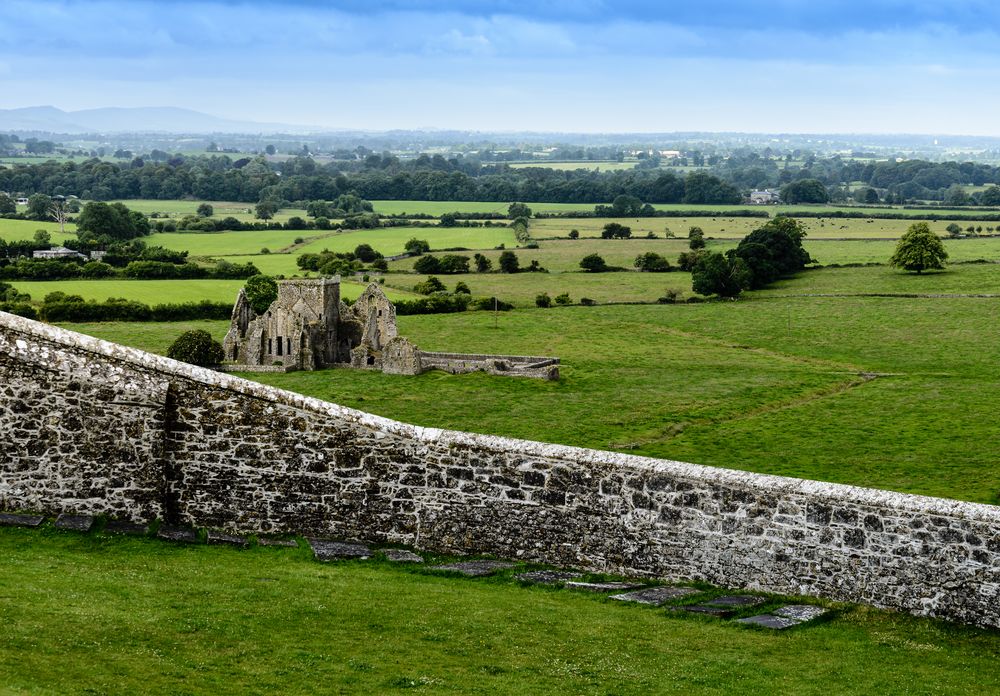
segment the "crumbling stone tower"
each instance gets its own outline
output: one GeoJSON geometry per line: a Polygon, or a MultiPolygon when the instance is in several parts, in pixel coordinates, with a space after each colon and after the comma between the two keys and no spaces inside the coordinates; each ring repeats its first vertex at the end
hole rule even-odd
{"type": "Polygon", "coordinates": [[[338,330],[341,312],[339,277],[330,278],[285,280],[278,284],[278,297],[262,315],[257,316],[249,303],[244,290],[240,290],[233,310],[231,327],[224,340],[223,345],[227,361],[250,366],[306,370],[320,369],[338,362],[338,330]]]}

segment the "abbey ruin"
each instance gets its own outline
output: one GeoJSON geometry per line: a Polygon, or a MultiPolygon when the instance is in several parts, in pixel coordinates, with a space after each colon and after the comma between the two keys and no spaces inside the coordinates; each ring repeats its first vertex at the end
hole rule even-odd
{"type": "Polygon", "coordinates": [[[441,353],[422,351],[406,338],[398,335],[395,308],[378,283],[371,283],[351,306],[340,299],[340,277],[284,280],[279,282],[278,296],[261,316],[255,312],[242,288],[237,296],[230,327],[223,344],[228,369],[236,371],[275,371],[314,370],[332,367],[348,367],[380,370],[388,374],[417,375],[432,368],[455,373],[482,371],[498,375],[533,377],[554,380],[559,378],[559,359],[550,357],[441,353]]]}

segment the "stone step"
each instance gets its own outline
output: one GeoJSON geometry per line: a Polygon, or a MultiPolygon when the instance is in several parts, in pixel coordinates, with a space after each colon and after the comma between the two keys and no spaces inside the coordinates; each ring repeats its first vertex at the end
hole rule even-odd
{"type": "Polygon", "coordinates": [[[137,523],[125,520],[109,520],[105,526],[103,531],[107,533],[138,536],[145,536],[149,534],[149,523],[137,523]]]}
{"type": "Polygon", "coordinates": [[[90,515],[80,515],[63,513],[58,516],[55,522],[55,528],[87,533],[92,529],[95,521],[95,517],[90,515]]]}
{"type": "Polygon", "coordinates": [[[192,528],[168,525],[161,525],[156,534],[157,538],[170,541],[182,543],[198,543],[197,531],[192,528]]]}
{"type": "Polygon", "coordinates": [[[207,543],[212,544],[220,544],[237,546],[242,547],[249,547],[249,541],[246,537],[215,530],[208,530],[206,537],[207,543]]]}
{"type": "Polygon", "coordinates": [[[27,527],[32,528],[40,526],[45,520],[44,516],[37,515],[6,513],[0,513],[0,526],[19,527],[27,527]]]}
{"type": "Polygon", "coordinates": [[[298,543],[293,539],[286,539],[263,537],[258,537],[258,544],[262,546],[275,547],[298,548],[298,543]]]}
{"type": "Polygon", "coordinates": [[[628,602],[632,602],[655,606],[661,606],[667,602],[699,593],[699,591],[693,588],[683,587],[653,587],[622,594],[612,595],[611,599],[628,602]]]}
{"type": "Polygon", "coordinates": [[[471,577],[479,577],[492,575],[502,570],[513,568],[516,564],[512,562],[492,560],[474,560],[470,561],[463,561],[435,566],[431,567],[431,570],[456,572],[471,577]]]}
{"type": "Polygon", "coordinates": [[[311,538],[308,542],[313,551],[316,560],[325,561],[352,559],[369,559],[373,554],[369,547],[363,544],[311,538]]]}
{"type": "Polygon", "coordinates": [[[526,572],[515,576],[515,579],[532,584],[551,585],[549,586],[561,585],[568,581],[582,577],[583,573],[564,571],[540,570],[526,572]]]}
{"type": "Polygon", "coordinates": [[[565,588],[598,593],[615,591],[620,592],[646,587],[641,583],[619,582],[592,582],[570,581],[565,583],[565,588]]]}
{"type": "Polygon", "coordinates": [[[381,549],[380,552],[388,561],[396,563],[424,563],[423,557],[411,551],[403,549],[381,549]]]}

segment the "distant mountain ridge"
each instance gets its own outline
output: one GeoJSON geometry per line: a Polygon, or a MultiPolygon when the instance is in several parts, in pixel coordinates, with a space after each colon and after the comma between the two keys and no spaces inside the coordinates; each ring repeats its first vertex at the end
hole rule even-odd
{"type": "Polygon", "coordinates": [[[64,134],[150,132],[178,134],[231,133],[290,133],[317,132],[323,128],[225,119],[189,109],[173,107],[111,107],[71,111],[64,111],[52,106],[36,106],[11,109],[0,109],[0,131],[37,131],[64,134]]]}

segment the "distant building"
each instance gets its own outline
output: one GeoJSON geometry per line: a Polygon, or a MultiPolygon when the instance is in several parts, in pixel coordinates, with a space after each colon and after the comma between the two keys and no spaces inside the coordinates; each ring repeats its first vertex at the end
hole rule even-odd
{"type": "Polygon", "coordinates": [[[32,254],[32,258],[39,259],[72,259],[77,258],[87,260],[87,256],[74,250],[62,246],[46,250],[35,250],[32,254]]]}
{"type": "Polygon", "coordinates": [[[780,193],[766,189],[764,190],[757,190],[751,191],[749,198],[749,202],[756,205],[775,204],[780,202],[780,193]]]}
{"type": "Polygon", "coordinates": [[[16,199],[16,203],[19,205],[27,205],[29,201],[29,199],[25,197],[20,197],[16,199]]]}
{"type": "Polygon", "coordinates": [[[482,371],[497,375],[532,377],[554,380],[559,378],[559,359],[550,357],[436,353],[423,351],[398,334],[395,309],[378,284],[372,283],[350,306],[340,300],[340,278],[331,278],[283,280],[278,285],[278,296],[262,314],[257,314],[250,305],[244,290],[240,289],[233,312],[230,329],[223,343],[227,366],[234,370],[280,372],[340,367],[380,370],[388,374],[415,375],[430,369],[439,369],[454,373],[482,371]]]}

